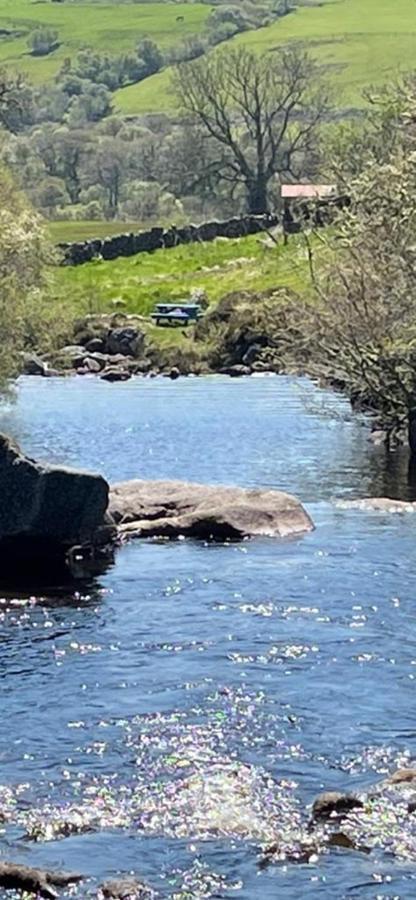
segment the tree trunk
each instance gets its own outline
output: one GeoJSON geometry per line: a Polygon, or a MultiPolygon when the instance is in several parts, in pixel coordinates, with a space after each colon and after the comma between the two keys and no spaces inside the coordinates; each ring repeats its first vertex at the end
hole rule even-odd
{"type": "Polygon", "coordinates": [[[247,191],[248,211],[250,215],[265,215],[268,211],[268,186],[266,178],[259,178],[252,182],[247,182],[247,191]]]}

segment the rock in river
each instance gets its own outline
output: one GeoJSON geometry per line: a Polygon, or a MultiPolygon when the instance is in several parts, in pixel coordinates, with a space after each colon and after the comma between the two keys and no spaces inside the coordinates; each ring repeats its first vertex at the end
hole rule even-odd
{"type": "Polygon", "coordinates": [[[81,471],[41,464],[23,455],[17,445],[5,435],[0,435],[0,562],[2,575],[20,573],[23,567],[28,572],[42,570],[43,566],[53,568],[55,563],[60,567],[73,549],[92,545],[97,546],[104,541],[107,530],[104,525],[108,499],[108,486],[104,478],[81,471]]]}
{"type": "Polygon", "coordinates": [[[159,537],[176,538],[184,536],[207,540],[237,540],[253,536],[285,537],[301,534],[313,530],[313,523],[299,501],[291,495],[275,490],[247,490],[237,487],[209,486],[181,482],[137,480],[114,485],[110,493],[110,513],[121,534],[132,537],[159,537]]]}

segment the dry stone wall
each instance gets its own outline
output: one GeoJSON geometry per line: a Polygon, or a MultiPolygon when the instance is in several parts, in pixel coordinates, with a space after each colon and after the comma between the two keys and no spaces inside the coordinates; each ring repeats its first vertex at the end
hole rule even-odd
{"type": "Polygon", "coordinates": [[[102,239],[96,239],[73,243],[61,243],[57,245],[63,254],[63,265],[79,265],[100,258],[107,260],[133,256],[141,253],[170,248],[183,244],[212,241],[220,237],[232,239],[265,232],[281,223],[287,233],[299,231],[304,222],[318,226],[323,226],[329,222],[337,209],[341,209],[348,204],[348,198],[341,197],[312,203],[298,202],[285,207],[283,214],[268,214],[260,216],[247,215],[222,221],[213,220],[198,225],[192,224],[181,227],[172,226],[166,229],[162,227],[154,227],[149,230],[136,233],[126,233],[102,239]]]}
{"type": "Polygon", "coordinates": [[[211,221],[196,225],[192,224],[182,227],[171,226],[170,228],[154,227],[149,230],[136,233],[128,233],[102,239],[89,240],[75,243],[62,243],[58,245],[63,252],[63,265],[79,265],[100,257],[106,260],[113,260],[120,257],[127,257],[146,252],[150,252],[160,249],[167,249],[183,244],[212,241],[218,237],[231,238],[236,238],[258,233],[274,227],[279,223],[279,218],[275,215],[249,216],[222,221],[211,221]]]}

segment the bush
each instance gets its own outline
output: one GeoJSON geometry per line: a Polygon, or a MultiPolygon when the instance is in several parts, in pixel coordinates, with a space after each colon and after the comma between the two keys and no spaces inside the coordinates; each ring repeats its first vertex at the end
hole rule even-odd
{"type": "Polygon", "coordinates": [[[23,351],[36,349],[40,343],[47,349],[61,334],[62,321],[56,318],[56,309],[52,313],[46,297],[47,289],[44,276],[45,264],[51,260],[51,252],[40,217],[33,212],[23,194],[19,191],[8,173],[2,170],[0,181],[0,386],[4,391],[10,378],[18,374],[21,366],[21,355],[23,351]]]}
{"type": "Polygon", "coordinates": [[[42,56],[47,55],[55,50],[59,46],[58,33],[56,30],[45,28],[38,28],[29,36],[28,45],[31,51],[34,56],[42,56]]]}

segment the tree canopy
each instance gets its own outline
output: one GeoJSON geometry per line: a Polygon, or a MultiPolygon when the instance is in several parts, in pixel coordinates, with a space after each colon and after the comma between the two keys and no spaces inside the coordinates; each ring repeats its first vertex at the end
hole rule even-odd
{"type": "Polygon", "coordinates": [[[178,64],[173,80],[173,86],[185,114],[202,128],[217,148],[217,175],[234,186],[243,185],[247,196],[247,206],[250,213],[261,214],[268,211],[270,183],[274,177],[296,180],[313,165],[318,148],[319,128],[329,109],[329,98],[321,83],[318,67],[307,54],[295,47],[288,47],[266,56],[259,56],[244,48],[217,52],[193,62],[178,64]]]}

